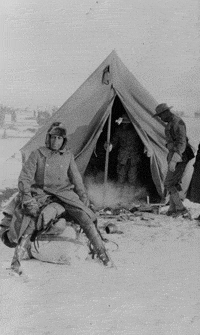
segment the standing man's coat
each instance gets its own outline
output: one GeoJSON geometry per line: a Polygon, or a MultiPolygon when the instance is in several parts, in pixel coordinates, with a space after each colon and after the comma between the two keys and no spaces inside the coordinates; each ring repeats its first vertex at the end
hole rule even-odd
{"type": "Polygon", "coordinates": [[[165,129],[166,141],[166,146],[169,152],[167,158],[168,165],[168,169],[164,184],[165,186],[165,190],[169,193],[170,197],[170,205],[168,210],[167,215],[175,217],[187,214],[188,210],[183,204],[178,191],[181,191],[181,183],[183,174],[185,170],[187,164],[191,158],[191,152],[192,150],[188,142],[186,131],[186,126],[183,120],[179,117],[175,115],[171,112],[171,108],[165,103],[161,103],[156,108],[156,114],[153,116],[160,117],[162,121],[166,123],[165,129]]]}

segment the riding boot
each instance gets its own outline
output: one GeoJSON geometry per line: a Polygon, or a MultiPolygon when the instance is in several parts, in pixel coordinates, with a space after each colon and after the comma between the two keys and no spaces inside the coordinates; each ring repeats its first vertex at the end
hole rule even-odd
{"type": "Polygon", "coordinates": [[[173,200],[173,197],[170,197],[169,202],[169,207],[167,212],[166,213],[167,216],[170,216],[176,212],[176,206],[173,200]]]}
{"type": "Polygon", "coordinates": [[[22,259],[27,249],[27,247],[29,243],[30,239],[30,235],[27,235],[22,237],[20,242],[15,249],[14,255],[11,264],[11,268],[12,270],[20,275],[22,274],[21,264],[20,262],[22,259]]]}
{"type": "Polygon", "coordinates": [[[67,206],[66,210],[68,214],[76,223],[78,223],[83,230],[90,242],[93,248],[92,252],[96,254],[98,258],[102,261],[104,265],[109,266],[111,262],[106,252],[106,250],[102,239],[96,228],[95,224],[97,224],[96,222],[92,222],[94,221],[89,217],[87,213],[81,209],[73,207],[67,206]]]}
{"type": "Polygon", "coordinates": [[[102,261],[104,265],[107,265],[110,260],[106,252],[106,250],[101,237],[96,229],[95,225],[88,219],[88,221],[84,221],[84,225],[82,222],[82,227],[84,232],[88,238],[91,243],[93,247],[95,252],[100,260],[102,261]]]}
{"type": "Polygon", "coordinates": [[[170,199],[172,202],[173,203],[174,203],[176,211],[181,211],[185,209],[185,208],[180,198],[178,191],[174,192],[170,194],[170,199]]]}

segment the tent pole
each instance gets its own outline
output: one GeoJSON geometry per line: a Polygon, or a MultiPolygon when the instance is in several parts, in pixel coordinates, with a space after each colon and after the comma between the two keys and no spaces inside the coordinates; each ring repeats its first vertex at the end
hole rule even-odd
{"type": "Polygon", "coordinates": [[[110,144],[111,128],[111,123],[112,113],[112,109],[111,107],[108,121],[107,136],[107,141],[106,154],[105,165],[104,182],[104,202],[106,199],[107,184],[108,174],[109,158],[109,148],[110,144]]]}

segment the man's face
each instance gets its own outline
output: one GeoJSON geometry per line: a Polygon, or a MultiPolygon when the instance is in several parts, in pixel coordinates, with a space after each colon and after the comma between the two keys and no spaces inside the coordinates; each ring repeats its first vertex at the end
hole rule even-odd
{"type": "Polygon", "coordinates": [[[169,122],[171,115],[171,114],[170,110],[165,110],[167,111],[162,112],[159,116],[162,121],[165,122],[169,122]]]}
{"type": "Polygon", "coordinates": [[[55,151],[59,150],[62,146],[64,140],[62,136],[55,135],[51,135],[50,139],[51,149],[55,151]]]}

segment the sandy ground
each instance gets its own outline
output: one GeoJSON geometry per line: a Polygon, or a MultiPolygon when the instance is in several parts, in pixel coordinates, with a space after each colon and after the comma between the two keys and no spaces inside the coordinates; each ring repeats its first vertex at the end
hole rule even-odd
{"type": "MultiPolygon", "coordinates": [[[[14,277],[9,275],[8,269],[14,251],[0,243],[0,335],[7,335],[89,335],[123,335],[200,335],[200,229],[196,220],[182,219],[172,219],[162,214],[153,215],[149,218],[136,217],[131,221],[115,222],[124,234],[106,234],[104,227],[111,219],[99,219],[99,226],[102,232],[110,241],[106,246],[116,267],[108,269],[93,259],[71,261],[70,265],[61,265],[42,262],[35,260],[23,260],[22,264],[26,277],[14,277]],[[118,250],[113,242],[117,242],[118,250]]],[[[0,189],[16,186],[18,176],[21,166],[19,153],[13,155],[28,139],[5,139],[0,141],[2,158],[1,162],[0,189]]],[[[191,211],[192,219],[200,214],[200,206],[185,200],[185,204],[191,211]]]]}

